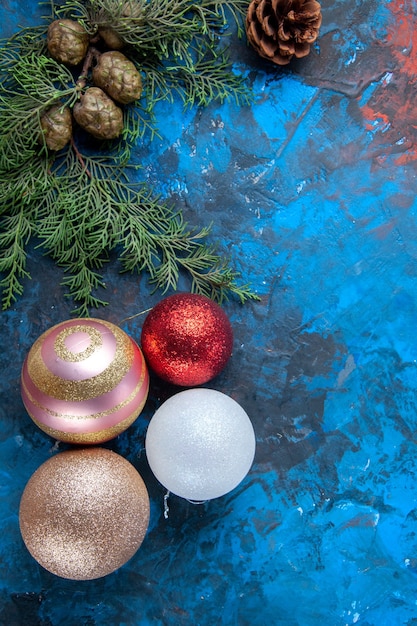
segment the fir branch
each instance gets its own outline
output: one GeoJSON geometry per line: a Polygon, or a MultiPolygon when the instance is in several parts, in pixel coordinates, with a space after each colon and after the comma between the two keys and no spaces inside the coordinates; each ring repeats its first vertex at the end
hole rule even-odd
{"type": "Polygon", "coordinates": [[[67,274],[61,283],[68,289],[67,296],[79,304],[72,313],[80,317],[89,317],[91,309],[96,309],[107,305],[108,301],[93,295],[96,290],[100,288],[105,289],[105,284],[100,273],[89,267],[83,258],[79,257],[76,263],[67,265],[65,269],[67,274]]]}
{"type": "Polygon", "coordinates": [[[46,56],[35,53],[31,53],[20,59],[9,69],[10,76],[15,82],[20,92],[42,103],[62,97],[67,94],[71,94],[74,90],[73,80],[74,80],[72,73],[65,66],[46,56]]]}
{"type": "Polygon", "coordinates": [[[249,91],[243,77],[232,72],[227,49],[215,56],[200,49],[195,51],[193,68],[174,59],[160,67],[144,61],[143,68],[146,75],[146,93],[148,98],[155,103],[161,100],[173,101],[176,95],[182,100],[185,106],[206,106],[213,101],[221,102],[233,98],[238,105],[247,105],[252,99],[252,95],[249,91]]]}
{"type": "Polygon", "coordinates": [[[25,210],[22,205],[15,213],[3,216],[0,220],[0,272],[2,275],[0,282],[0,286],[2,290],[2,307],[5,309],[10,307],[13,302],[17,300],[17,297],[23,294],[23,278],[31,278],[26,269],[26,261],[27,257],[26,246],[32,235],[32,224],[25,214],[25,210]]]}
{"type": "Polygon", "coordinates": [[[219,16],[220,21],[223,25],[223,27],[227,26],[230,22],[230,18],[232,18],[232,22],[237,28],[237,35],[240,39],[245,33],[244,24],[248,7],[248,0],[229,0],[225,2],[221,0],[202,0],[202,6],[214,7],[215,14],[219,16]]]}
{"type": "Polygon", "coordinates": [[[9,76],[0,94],[0,173],[16,168],[39,152],[40,135],[40,116],[49,107],[55,103],[66,100],[70,101],[75,99],[76,91],[71,73],[65,67],[60,65],[51,59],[31,53],[18,59],[12,67],[3,67],[3,73],[9,76]]]}
{"type": "Polygon", "coordinates": [[[182,267],[192,277],[191,288],[191,292],[205,295],[220,303],[229,299],[231,293],[236,295],[242,304],[247,300],[259,300],[259,298],[252,290],[249,284],[242,285],[237,282],[240,277],[238,272],[233,271],[226,260],[214,254],[205,254],[202,259],[200,254],[192,255],[188,258],[181,260],[182,267]]]}
{"type": "Polygon", "coordinates": [[[127,53],[145,79],[145,96],[139,101],[125,107],[123,132],[120,139],[109,142],[86,142],[78,129],[67,145],[57,153],[50,152],[41,139],[41,117],[48,107],[59,102],[71,109],[89,83],[87,61],[80,76],[52,59],[46,49],[46,28],[24,29],[3,44],[0,66],[0,269],[2,275],[3,307],[7,308],[23,290],[23,281],[29,277],[26,267],[26,245],[33,236],[40,242],[38,246],[64,269],[63,283],[78,306],[75,312],[82,315],[106,303],[98,294],[105,286],[101,272],[112,251],[117,252],[124,272],[147,272],[151,286],[164,292],[176,288],[184,271],[190,278],[190,290],[221,301],[233,294],[242,302],[255,297],[247,285],[238,285],[239,276],[206,240],[210,234],[210,226],[197,229],[188,226],[180,213],[160,200],[140,177],[140,167],[130,164],[132,149],[148,134],[152,140],[157,134],[153,109],[158,100],[180,97],[185,105],[206,105],[213,100],[232,98],[242,105],[249,100],[244,78],[235,74],[223,45],[219,47],[219,36],[231,15],[237,22],[242,19],[242,0],[194,3],[190,0],[86,0],[67,0],[58,5],[51,1],[51,19],[72,17],[83,23],[86,30],[96,39],[100,28],[107,25],[115,29],[129,44],[127,53]]]}
{"type": "Polygon", "coordinates": [[[37,151],[34,147],[40,134],[38,118],[35,116],[26,117],[24,113],[19,114],[14,108],[13,116],[7,117],[8,107],[3,105],[0,97],[0,177],[3,173],[10,173],[11,170],[15,170],[36,155],[37,151]],[[9,123],[4,129],[1,120],[5,120],[9,123]]]}
{"type": "Polygon", "coordinates": [[[49,168],[47,159],[35,155],[32,159],[21,165],[15,169],[3,173],[0,177],[0,215],[7,215],[18,207],[27,208],[28,214],[34,222],[38,217],[37,207],[41,205],[49,188],[48,168],[49,168]]]}
{"type": "Polygon", "coordinates": [[[21,60],[25,57],[34,54],[43,55],[47,49],[46,42],[46,34],[47,28],[44,24],[39,26],[23,28],[7,39],[0,39],[0,46],[2,51],[0,59],[0,79],[2,83],[5,78],[4,72],[12,68],[16,62],[21,60]]]}
{"type": "Polygon", "coordinates": [[[237,104],[249,104],[251,97],[241,76],[236,75],[231,72],[229,59],[227,51],[223,51],[217,56],[213,58],[200,50],[192,70],[185,66],[172,65],[165,69],[173,79],[172,87],[185,101],[188,106],[206,106],[212,101],[216,100],[222,102],[233,97],[237,104]]]}
{"type": "Polygon", "coordinates": [[[192,58],[187,49],[196,37],[205,37],[209,46],[228,25],[228,14],[238,26],[238,37],[243,35],[244,1],[240,0],[217,1],[207,0],[196,2],[189,0],[128,0],[124,1],[114,0],[91,0],[84,2],[73,0],[67,0],[63,5],[55,8],[57,16],[69,16],[82,22],[89,33],[94,34],[101,28],[110,27],[130,46],[136,49],[143,58],[155,56],[161,61],[173,55],[192,65],[192,58]]]}

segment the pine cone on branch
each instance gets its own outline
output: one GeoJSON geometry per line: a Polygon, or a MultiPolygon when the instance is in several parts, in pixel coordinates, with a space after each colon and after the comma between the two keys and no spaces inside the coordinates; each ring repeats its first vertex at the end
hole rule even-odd
{"type": "Polygon", "coordinates": [[[78,65],[84,58],[87,52],[89,41],[89,37],[83,26],[75,20],[67,19],[53,21],[48,27],[47,36],[47,46],[51,56],[57,61],[72,66],[78,65]]]}
{"type": "Polygon", "coordinates": [[[279,65],[287,65],[293,57],[300,58],[309,55],[311,45],[317,39],[322,20],[321,5],[315,0],[251,0],[246,17],[246,31],[248,40],[261,57],[265,58],[279,65]]]}
{"type": "Polygon", "coordinates": [[[72,116],[69,108],[60,103],[50,107],[41,115],[40,122],[42,133],[40,140],[41,144],[44,140],[49,150],[58,151],[65,147],[71,139],[72,135],[72,116]]]}
{"type": "Polygon", "coordinates": [[[108,140],[118,138],[123,130],[123,112],[105,92],[97,87],[89,87],[81,97],[80,101],[75,104],[73,108],[73,113],[75,121],[85,130],[98,139],[108,140]]]}
{"type": "Polygon", "coordinates": [[[104,90],[112,99],[121,104],[128,104],[136,100],[141,96],[142,90],[142,79],[134,64],[124,55],[120,51],[113,50],[104,53],[99,56],[97,60],[97,64],[93,69],[92,73],[94,85],[104,90]]]}

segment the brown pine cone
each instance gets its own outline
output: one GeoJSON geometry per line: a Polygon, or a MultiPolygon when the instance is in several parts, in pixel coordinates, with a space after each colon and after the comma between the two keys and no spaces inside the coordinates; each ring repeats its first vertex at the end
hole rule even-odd
{"type": "Polygon", "coordinates": [[[122,49],[125,45],[124,40],[120,36],[115,29],[110,26],[102,26],[98,28],[98,33],[107,46],[109,48],[113,50],[118,50],[122,49]]]}
{"type": "Polygon", "coordinates": [[[79,125],[96,138],[101,139],[113,139],[119,136],[123,130],[123,112],[106,93],[97,87],[91,87],[82,95],[80,101],[75,104],[73,110],[73,114],[76,121],[79,125]]]}
{"type": "Polygon", "coordinates": [[[77,21],[68,19],[54,20],[49,26],[47,34],[47,47],[52,57],[56,60],[64,64],[74,66],[78,65],[85,58],[89,43],[89,37],[84,28],[77,21]]]}
{"type": "MultiPolygon", "coordinates": [[[[104,24],[98,27],[98,33],[109,48],[113,50],[120,50],[125,46],[125,42],[123,38],[112,25],[104,24]]],[[[143,12],[143,8],[140,3],[129,0],[122,4],[120,12],[120,16],[123,20],[123,31],[129,30],[129,19],[123,19],[124,18],[129,18],[133,20],[140,18],[143,12]]]]}
{"type": "Polygon", "coordinates": [[[315,0],[251,0],[246,17],[246,30],[248,40],[261,57],[265,58],[279,65],[287,65],[293,57],[301,58],[309,54],[311,45],[317,39],[322,20],[321,11],[321,5],[315,0]]]}
{"type": "Polygon", "coordinates": [[[44,140],[49,150],[57,151],[63,148],[71,140],[72,134],[72,116],[70,110],[61,103],[59,103],[47,109],[42,115],[40,121],[42,132],[42,137],[39,139],[41,144],[44,140]]]}
{"type": "Polygon", "coordinates": [[[124,55],[118,51],[109,51],[100,55],[98,59],[97,64],[93,69],[92,74],[94,84],[102,89],[116,101],[122,104],[127,104],[132,102],[140,97],[142,92],[142,81],[141,76],[132,62],[124,55]]]}

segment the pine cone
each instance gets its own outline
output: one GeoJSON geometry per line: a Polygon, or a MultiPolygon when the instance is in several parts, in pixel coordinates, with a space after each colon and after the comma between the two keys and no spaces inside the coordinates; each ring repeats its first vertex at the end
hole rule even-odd
{"type": "Polygon", "coordinates": [[[94,84],[105,91],[117,102],[123,104],[128,104],[139,98],[142,92],[142,81],[141,76],[132,62],[124,55],[120,52],[116,51],[111,51],[101,54],[97,61],[97,65],[93,68],[92,75],[94,84]]]}
{"type": "MultiPolygon", "coordinates": [[[[108,47],[114,50],[119,50],[123,48],[125,44],[125,42],[123,38],[112,25],[105,25],[99,26],[98,31],[99,34],[108,47]]],[[[140,18],[143,13],[143,8],[139,2],[135,2],[132,0],[122,3],[120,14],[120,18],[131,18],[133,21],[140,18]]],[[[128,30],[130,25],[128,19],[123,19],[123,30],[128,30]]],[[[117,18],[119,15],[117,12],[117,18]]]]}
{"type": "Polygon", "coordinates": [[[85,58],[89,43],[89,37],[81,24],[74,20],[66,19],[54,21],[49,25],[47,35],[47,47],[52,57],[56,60],[64,64],[74,66],[78,65],[85,58]]]}
{"type": "Polygon", "coordinates": [[[246,19],[246,29],[248,40],[259,55],[279,65],[287,65],[294,56],[300,58],[308,55],[312,43],[317,39],[322,20],[320,4],[315,0],[252,0],[248,8],[246,19]]]}
{"type": "Polygon", "coordinates": [[[110,26],[103,26],[98,28],[98,33],[107,46],[109,48],[113,50],[119,50],[123,48],[125,44],[124,40],[118,34],[115,29],[110,26]]]}
{"type": "Polygon", "coordinates": [[[113,139],[117,137],[122,133],[123,127],[123,112],[104,91],[97,87],[90,87],[83,95],[80,101],[75,104],[73,110],[73,114],[76,121],[79,125],[92,135],[99,139],[113,139]]]}
{"type": "Polygon", "coordinates": [[[42,114],[40,122],[42,130],[42,137],[39,139],[41,144],[44,140],[49,150],[57,151],[65,147],[72,137],[72,116],[70,110],[61,103],[59,103],[49,108],[42,114]]]}

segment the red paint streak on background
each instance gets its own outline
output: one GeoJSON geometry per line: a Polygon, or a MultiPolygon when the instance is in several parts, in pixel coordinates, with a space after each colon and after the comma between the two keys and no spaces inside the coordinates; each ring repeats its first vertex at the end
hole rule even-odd
{"type": "Polygon", "coordinates": [[[395,23],[389,30],[387,38],[388,43],[392,48],[393,54],[399,63],[399,71],[407,75],[414,83],[417,79],[417,32],[414,17],[412,1],[393,0],[388,6],[395,19],[395,23]]]}
{"type": "Polygon", "coordinates": [[[352,518],[346,522],[341,526],[341,530],[344,530],[348,528],[362,527],[363,528],[376,527],[377,521],[374,515],[369,513],[364,514],[359,514],[352,518]]]}
{"type": "Polygon", "coordinates": [[[369,230],[367,234],[372,234],[376,239],[381,240],[386,239],[389,234],[393,231],[397,224],[398,219],[393,219],[388,222],[369,230]]]}
{"type": "Polygon", "coordinates": [[[412,0],[393,0],[388,5],[393,17],[392,23],[388,27],[386,43],[390,47],[395,66],[390,83],[384,82],[376,89],[369,102],[361,107],[366,129],[375,133],[374,140],[384,146],[397,144],[399,153],[394,162],[398,165],[404,165],[413,161],[417,160],[417,107],[414,102],[417,79],[417,28],[415,20],[412,0]]]}
{"type": "Polygon", "coordinates": [[[372,131],[376,130],[378,128],[382,130],[390,125],[390,120],[387,114],[378,111],[374,111],[372,107],[366,104],[361,107],[365,119],[368,120],[365,124],[366,129],[372,131]]]}

